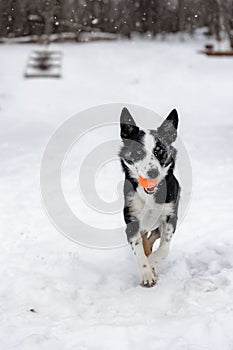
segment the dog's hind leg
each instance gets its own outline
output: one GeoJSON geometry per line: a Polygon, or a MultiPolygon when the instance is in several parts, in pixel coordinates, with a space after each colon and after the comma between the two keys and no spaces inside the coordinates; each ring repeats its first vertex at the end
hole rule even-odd
{"type": "Polygon", "coordinates": [[[159,238],[160,238],[160,233],[158,229],[152,231],[149,237],[147,237],[147,232],[143,232],[142,235],[142,240],[144,251],[146,256],[149,256],[152,252],[153,245],[155,241],[159,238]]]}
{"type": "Polygon", "coordinates": [[[169,252],[170,248],[170,244],[171,240],[174,230],[174,228],[172,224],[165,222],[159,227],[159,229],[161,237],[160,244],[157,250],[151,254],[148,258],[149,261],[154,268],[162,261],[166,258],[169,252]]]}

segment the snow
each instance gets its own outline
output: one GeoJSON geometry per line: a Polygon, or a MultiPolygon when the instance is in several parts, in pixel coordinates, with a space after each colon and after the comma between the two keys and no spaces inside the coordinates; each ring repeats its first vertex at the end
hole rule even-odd
{"type": "Polygon", "coordinates": [[[233,337],[232,333],[233,311],[233,247],[232,234],[233,142],[232,101],[233,81],[232,77],[233,63],[232,58],[209,58],[196,52],[205,44],[199,38],[181,42],[168,36],[167,41],[141,40],[55,45],[51,48],[62,50],[64,54],[62,79],[23,79],[23,72],[33,45],[2,45],[0,62],[0,98],[1,194],[0,229],[1,239],[0,270],[1,277],[0,298],[0,349],[87,350],[128,349],[138,350],[145,347],[149,350],[197,350],[232,349],[233,337]],[[138,286],[138,274],[133,255],[128,246],[119,249],[99,250],[79,246],[56,231],[46,215],[41,202],[39,184],[40,161],[49,137],[60,124],[76,113],[92,106],[112,102],[130,103],[145,106],[164,116],[175,106],[181,115],[179,133],[186,146],[192,163],[193,177],[193,192],[189,211],[175,233],[171,254],[158,270],[159,282],[155,288],[145,289],[138,286]]]}

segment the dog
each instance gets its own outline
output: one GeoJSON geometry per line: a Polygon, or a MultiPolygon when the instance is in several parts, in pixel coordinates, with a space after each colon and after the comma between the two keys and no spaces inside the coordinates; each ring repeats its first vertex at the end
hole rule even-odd
{"type": "Polygon", "coordinates": [[[127,108],[123,108],[120,118],[120,130],[121,138],[123,143],[119,153],[121,164],[125,175],[124,190],[124,218],[126,225],[126,231],[127,239],[135,255],[140,274],[140,285],[147,287],[151,287],[155,285],[157,281],[156,266],[168,256],[171,239],[176,229],[178,214],[178,207],[180,196],[180,185],[173,172],[174,170],[177,151],[172,145],[177,138],[178,116],[177,110],[173,109],[168,116],[156,130],[147,130],[137,126],[135,121],[127,108]],[[160,238],[160,242],[157,250],[153,252],[153,243],[160,238]]]}

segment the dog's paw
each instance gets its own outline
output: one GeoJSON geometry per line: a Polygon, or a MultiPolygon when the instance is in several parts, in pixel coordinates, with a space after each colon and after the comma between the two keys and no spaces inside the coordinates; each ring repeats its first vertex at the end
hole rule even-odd
{"type": "Polygon", "coordinates": [[[156,284],[157,280],[156,275],[154,268],[151,268],[151,266],[145,265],[143,265],[143,267],[140,285],[147,288],[152,287],[156,284]]]}

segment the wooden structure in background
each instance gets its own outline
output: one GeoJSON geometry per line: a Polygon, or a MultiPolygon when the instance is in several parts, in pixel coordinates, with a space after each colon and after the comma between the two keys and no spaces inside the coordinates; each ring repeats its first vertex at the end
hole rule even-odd
{"type": "Polygon", "coordinates": [[[30,54],[26,69],[24,75],[26,78],[45,77],[60,78],[61,76],[61,67],[62,53],[59,51],[51,51],[47,49],[45,50],[35,50],[30,54]]]}
{"type": "Polygon", "coordinates": [[[230,50],[216,50],[214,49],[214,45],[210,44],[206,44],[208,45],[205,45],[205,47],[204,51],[200,51],[203,53],[207,55],[208,56],[233,56],[233,47],[230,48],[230,50]]]}

